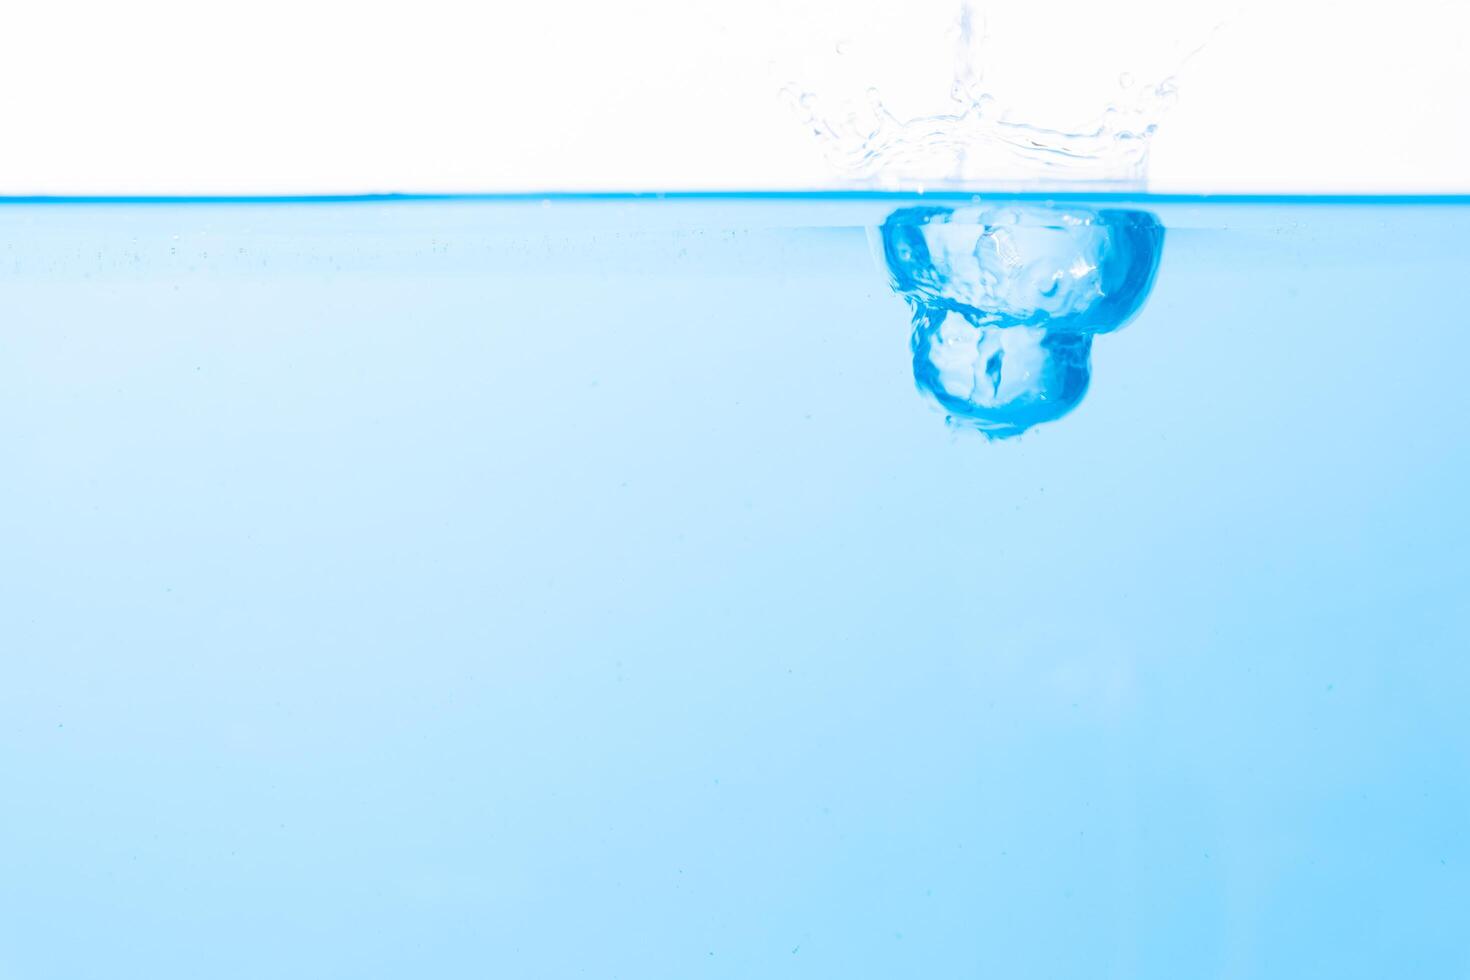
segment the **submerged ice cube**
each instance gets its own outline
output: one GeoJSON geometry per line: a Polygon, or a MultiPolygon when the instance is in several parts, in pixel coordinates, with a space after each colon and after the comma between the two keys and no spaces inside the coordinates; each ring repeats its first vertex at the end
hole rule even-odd
{"type": "Polygon", "coordinates": [[[1001,328],[985,325],[963,314],[928,306],[918,315],[912,339],[914,373],[918,386],[942,406],[953,420],[965,420],[996,439],[1018,434],[1037,424],[1059,418],[1076,406],[1086,393],[1090,376],[1091,335],[1083,332],[1049,331],[1042,328],[1022,326],[1001,328]]]}
{"type": "Polygon", "coordinates": [[[1140,211],[1028,205],[989,207],[900,209],[883,226],[884,251],[895,289],[919,304],[955,310],[1000,326],[1037,326],[1095,333],[1117,329],[1135,314],[1151,286],[1160,253],[1163,229],[1153,215],[1140,211]]]}
{"type": "Polygon", "coordinates": [[[1079,404],[1089,385],[1091,336],[1120,328],[1138,312],[1152,285],[1162,249],[1163,228],[1152,214],[1133,210],[1011,204],[999,206],[905,208],[891,214],[882,228],[882,245],[893,288],[911,302],[913,367],[917,386],[945,409],[951,423],[969,425],[997,438],[1020,434],[1038,423],[1058,419],[1079,404]]]}

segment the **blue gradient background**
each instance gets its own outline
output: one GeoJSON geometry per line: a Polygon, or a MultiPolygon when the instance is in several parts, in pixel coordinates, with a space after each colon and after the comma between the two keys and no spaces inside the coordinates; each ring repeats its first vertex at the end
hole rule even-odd
{"type": "Polygon", "coordinates": [[[1002,444],[950,430],[912,387],[907,306],[889,290],[866,230],[912,200],[853,197],[0,205],[0,975],[10,980],[141,977],[1462,977],[1470,970],[1467,583],[1470,578],[1470,332],[1461,291],[1470,209],[1465,202],[1138,200],[1169,228],[1155,290],[1134,323],[1095,346],[1088,399],[1068,417],[1002,444]]]}

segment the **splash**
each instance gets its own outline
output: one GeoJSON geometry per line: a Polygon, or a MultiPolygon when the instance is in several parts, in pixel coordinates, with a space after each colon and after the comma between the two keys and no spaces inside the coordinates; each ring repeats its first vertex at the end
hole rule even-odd
{"type": "Polygon", "coordinates": [[[879,233],[893,289],[908,300],[913,312],[911,343],[915,384],[945,411],[950,424],[977,429],[991,438],[1007,438],[1066,415],[1081,402],[1090,385],[1092,337],[1121,328],[1136,315],[1151,289],[1162,251],[1163,228],[1152,214],[1135,210],[1007,204],[956,209],[937,207],[903,208],[890,215],[879,233]]]}
{"type": "Polygon", "coordinates": [[[857,99],[820,94],[789,84],[784,91],[802,121],[818,137],[829,160],[849,180],[891,189],[936,186],[956,188],[1096,184],[1117,188],[1142,188],[1146,179],[1150,144],[1163,114],[1176,100],[1177,88],[1173,74],[1153,84],[1137,84],[1126,71],[1118,78],[1118,96],[1080,126],[1053,127],[1015,119],[984,86],[985,36],[984,24],[971,3],[964,3],[953,29],[955,40],[952,77],[946,104],[936,114],[904,115],[890,106],[878,88],[870,87],[857,99]]]}

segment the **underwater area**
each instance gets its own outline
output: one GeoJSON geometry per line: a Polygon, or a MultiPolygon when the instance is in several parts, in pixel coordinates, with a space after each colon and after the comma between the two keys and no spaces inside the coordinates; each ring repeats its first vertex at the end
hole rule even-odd
{"type": "Polygon", "coordinates": [[[1006,977],[1463,977],[1470,968],[1463,913],[1470,901],[1469,650],[1470,326],[1458,283],[1470,258],[1470,199],[855,192],[227,201],[11,200],[0,208],[0,860],[0,977],[1006,977]]]}

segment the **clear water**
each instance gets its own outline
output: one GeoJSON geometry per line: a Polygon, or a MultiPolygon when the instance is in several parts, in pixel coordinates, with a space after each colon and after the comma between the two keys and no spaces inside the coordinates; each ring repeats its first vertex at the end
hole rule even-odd
{"type": "MultiPolygon", "coordinates": [[[[1055,331],[1097,314],[1119,246],[1038,231],[998,273],[977,251],[1002,222],[973,219],[971,198],[837,197],[10,204],[0,208],[0,970],[7,978],[386,977],[1463,977],[1470,968],[1463,913],[1470,900],[1469,608],[1470,332],[1459,286],[1470,254],[1470,203],[1072,198],[1060,210],[1150,214],[1163,229],[1156,268],[1124,327],[1089,319],[1086,397],[987,437],[915,383],[917,299],[896,292],[881,228],[896,212],[929,206],[971,215],[930,287],[971,310],[956,350],[1039,350],[1016,331],[1055,331]],[[1051,254],[1097,258],[1097,275],[1044,270],[1051,254]]],[[[1020,356],[970,377],[1011,382],[970,399],[982,415],[1048,384],[1020,356]]],[[[1044,200],[982,199],[1046,229],[1044,200]]]]}

